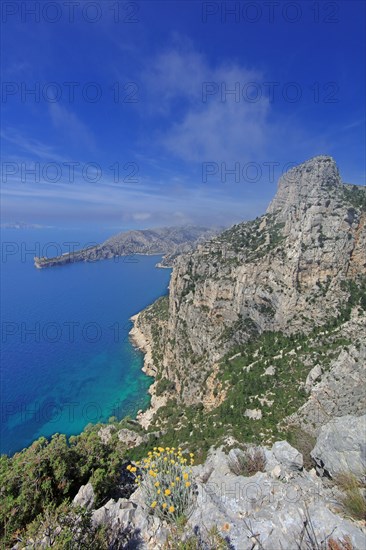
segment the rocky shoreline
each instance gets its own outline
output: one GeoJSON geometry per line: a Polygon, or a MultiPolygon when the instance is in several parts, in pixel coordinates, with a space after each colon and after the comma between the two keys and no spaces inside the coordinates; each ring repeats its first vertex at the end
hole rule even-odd
{"type": "MultiPolygon", "coordinates": [[[[130,339],[133,346],[141,351],[144,355],[144,362],[142,370],[146,375],[156,379],[157,371],[152,358],[152,346],[150,341],[145,334],[141,326],[141,312],[129,318],[133,322],[133,326],[129,333],[130,339]]],[[[150,405],[148,409],[144,411],[140,410],[136,415],[136,419],[143,428],[146,429],[150,426],[152,419],[158,409],[166,404],[168,398],[164,395],[158,396],[156,394],[157,381],[155,380],[148,389],[151,399],[150,405]]]]}

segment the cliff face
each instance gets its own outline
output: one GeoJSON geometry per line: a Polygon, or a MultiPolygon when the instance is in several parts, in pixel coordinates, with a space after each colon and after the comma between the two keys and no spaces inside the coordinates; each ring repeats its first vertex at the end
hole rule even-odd
{"type": "Polygon", "coordinates": [[[205,244],[199,245],[194,252],[180,256],[176,261],[170,285],[168,320],[164,336],[159,343],[162,355],[159,367],[164,376],[175,383],[178,396],[187,404],[200,402],[205,392],[205,382],[208,373],[223,354],[235,346],[266,330],[288,333],[311,330],[312,326],[322,324],[330,317],[335,317],[350,294],[346,282],[366,273],[366,188],[343,184],[334,160],[330,157],[320,156],[293,168],[280,179],[277,193],[264,215],[253,221],[236,225],[205,244]]]}

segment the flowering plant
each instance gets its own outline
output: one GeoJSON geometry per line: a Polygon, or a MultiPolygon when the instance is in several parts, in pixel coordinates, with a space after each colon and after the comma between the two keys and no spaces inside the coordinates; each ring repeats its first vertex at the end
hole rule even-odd
{"type": "Polygon", "coordinates": [[[126,467],[130,472],[135,474],[135,482],[142,488],[147,502],[153,513],[162,519],[174,522],[183,516],[188,517],[192,511],[195,497],[192,482],[192,466],[194,462],[194,456],[191,452],[187,457],[179,447],[178,449],[167,447],[154,447],[153,451],[148,452],[148,457],[139,462],[135,462],[135,466],[131,464],[126,467]]]}

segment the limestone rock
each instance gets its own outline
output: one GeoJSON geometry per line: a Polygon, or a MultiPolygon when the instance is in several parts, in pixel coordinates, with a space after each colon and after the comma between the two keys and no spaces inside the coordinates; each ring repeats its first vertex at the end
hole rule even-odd
{"type": "Polygon", "coordinates": [[[254,420],[260,420],[262,417],[262,411],[259,409],[246,409],[244,413],[244,416],[254,420]]]}
{"type": "Polygon", "coordinates": [[[317,465],[318,469],[321,473],[325,472],[333,477],[339,473],[346,472],[350,472],[359,477],[365,476],[366,466],[366,415],[359,417],[355,417],[347,414],[346,416],[335,418],[321,428],[320,433],[317,439],[316,445],[311,454],[317,465]]]}
{"type": "Polygon", "coordinates": [[[114,425],[109,425],[102,427],[98,432],[98,434],[102,442],[102,443],[106,444],[111,440],[112,436],[113,433],[116,429],[114,425]]]}
{"type": "Polygon", "coordinates": [[[275,367],[271,365],[272,366],[270,366],[265,370],[263,374],[266,375],[270,376],[274,376],[276,371],[275,367]]]}
{"type": "MultiPolygon", "coordinates": [[[[229,457],[241,455],[242,451],[234,448],[228,456],[220,449],[211,449],[204,464],[193,467],[192,476],[198,490],[192,513],[185,528],[186,537],[194,533],[203,539],[211,527],[216,527],[223,537],[229,537],[231,547],[236,550],[250,550],[255,548],[253,538],[255,534],[263,550],[286,549],[297,548],[297,544],[303,536],[304,521],[310,521],[318,542],[331,534],[336,540],[348,536],[354,548],[364,548],[366,543],[365,531],[361,526],[343,518],[334,511],[334,496],[330,489],[322,483],[321,479],[304,470],[294,469],[292,477],[286,478],[280,476],[281,465],[277,462],[277,471],[272,475],[268,472],[259,472],[249,477],[234,474],[229,467],[229,457]]],[[[92,517],[94,525],[105,525],[110,535],[110,541],[124,542],[127,547],[137,547],[143,550],[163,550],[170,527],[149,512],[140,487],[128,499],[111,500],[99,509],[94,511],[92,517]]],[[[296,460],[294,450],[286,448],[281,441],[273,446],[282,459],[290,454],[292,463],[296,460]]],[[[272,465],[276,460],[272,449],[262,448],[263,453],[269,458],[272,465]]]]}
{"type": "Polygon", "coordinates": [[[145,439],[142,436],[131,430],[126,429],[122,429],[118,431],[117,436],[119,440],[125,444],[128,448],[132,448],[137,446],[141,444],[145,439]]]}
{"type": "Polygon", "coordinates": [[[319,380],[322,375],[322,369],[320,365],[318,364],[310,371],[306,379],[305,384],[305,391],[310,392],[315,382],[319,380]]]}
{"type": "Polygon", "coordinates": [[[289,420],[289,422],[299,425],[303,430],[318,436],[320,428],[334,418],[346,415],[359,416],[365,413],[366,407],[366,387],[364,381],[366,362],[366,324],[363,315],[353,317],[340,328],[339,337],[355,340],[357,337],[359,341],[358,346],[350,345],[340,351],[339,355],[331,363],[327,372],[323,374],[321,380],[311,388],[308,400],[289,420]]]}
{"type": "Polygon", "coordinates": [[[76,506],[77,505],[83,506],[88,509],[92,509],[94,505],[95,500],[95,496],[93,488],[90,482],[85,485],[81,486],[76,496],[74,497],[73,502],[76,506]]]}
{"type": "MultiPolygon", "coordinates": [[[[297,548],[305,520],[310,518],[318,541],[322,540],[334,530],[333,537],[341,539],[348,535],[355,548],[364,548],[366,541],[365,530],[350,521],[345,520],[331,510],[333,496],[322,484],[320,480],[304,470],[297,470],[292,478],[280,480],[268,473],[258,473],[250,477],[238,476],[227,470],[227,461],[222,451],[212,452],[208,460],[214,467],[207,482],[202,483],[198,480],[206,465],[192,468],[197,475],[198,493],[196,506],[188,522],[187,529],[196,529],[202,533],[214,526],[218,528],[221,535],[229,538],[233,549],[242,550],[250,550],[257,547],[266,550],[297,548]],[[252,535],[256,535],[262,546],[253,545],[252,535]]],[[[272,451],[263,449],[267,453],[272,451]]],[[[239,450],[233,450],[235,454],[239,450]]]]}
{"type": "Polygon", "coordinates": [[[282,465],[291,470],[301,470],[303,467],[303,457],[301,453],[294,448],[286,441],[279,441],[274,444],[272,448],[273,455],[278,461],[282,465]]]}
{"type": "MultiPolygon", "coordinates": [[[[316,325],[320,325],[335,316],[350,295],[344,282],[366,274],[366,213],[362,205],[365,188],[343,184],[335,160],[327,156],[318,156],[292,169],[280,179],[276,195],[264,215],[252,221],[235,225],[189,253],[179,256],[175,262],[170,284],[168,313],[157,343],[161,359],[156,367],[162,376],[175,383],[175,397],[186,405],[203,402],[206,389],[205,383],[213,365],[236,345],[244,343],[263,331],[308,332],[316,325]]],[[[157,320],[142,316],[139,327],[144,332],[149,333],[149,325],[157,320]]]]}

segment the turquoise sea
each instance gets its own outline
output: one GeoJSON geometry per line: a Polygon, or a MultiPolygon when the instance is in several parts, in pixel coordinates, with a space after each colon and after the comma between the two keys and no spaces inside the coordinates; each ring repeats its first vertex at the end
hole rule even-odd
{"type": "Polygon", "coordinates": [[[132,415],[149,404],[147,390],[152,380],[142,373],[143,355],[130,344],[128,333],[131,327],[130,317],[167,292],[171,270],[155,268],[160,256],[133,256],[90,263],[80,263],[40,270],[33,266],[33,256],[41,254],[49,256],[102,241],[114,231],[49,229],[2,229],[1,288],[1,386],[0,390],[2,419],[1,426],[1,452],[10,454],[22,449],[40,436],[49,436],[55,433],[78,434],[90,422],[106,421],[112,415],[120,418],[128,414],[132,415]]]}

